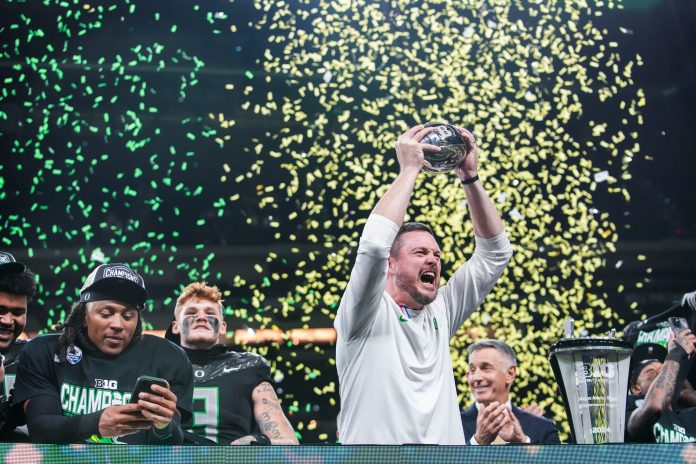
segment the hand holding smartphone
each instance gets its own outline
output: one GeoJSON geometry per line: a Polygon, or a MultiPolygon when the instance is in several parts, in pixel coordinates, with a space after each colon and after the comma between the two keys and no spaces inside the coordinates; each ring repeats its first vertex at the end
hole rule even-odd
{"type": "Polygon", "coordinates": [[[690,328],[685,318],[681,317],[669,317],[668,322],[673,331],[675,335],[679,335],[681,332],[690,328]]]}
{"type": "Polygon", "coordinates": [[[164,379],[150,376],[143,375],[138,377],[135,387],[129,402],[132,403],[137,403],[139,398],[139,394],[143,392],[148,393],[154,393],[151,389],[151,385],[157,385],[161,386],[165,388],[169,388],[168,382],[164,379]]]}

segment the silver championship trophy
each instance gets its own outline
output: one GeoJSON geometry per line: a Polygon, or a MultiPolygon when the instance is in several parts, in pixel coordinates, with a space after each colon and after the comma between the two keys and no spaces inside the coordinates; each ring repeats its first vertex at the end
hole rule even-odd
{"type": "Polygon", "coordinates": [[[464,159],[468,153],[470,148],[467,141],[454,125],[446,123],[427,122],[424,127],[434,127],[433,131],[422,139],[421,143],[434,145],[440,147],[442,151],[436,152],[424,150],[424,159],[429,162],[432,168],[423,168],[426,172],[436,173],[449,171],[459,165],[464,159]]]}
{"type": "Polygon", "coordinates": [[[554,374],[561,391],[567,416],[571,426],[571,437],[574,443],[585,444],[622,443],[624,439],[627,388],[632,350],[630,344],[614,337],[613,331],[606,337],[573,337],[573,320],[569,319],[564,326],[565,336],[551,347],[550,358],[554,374]]]}

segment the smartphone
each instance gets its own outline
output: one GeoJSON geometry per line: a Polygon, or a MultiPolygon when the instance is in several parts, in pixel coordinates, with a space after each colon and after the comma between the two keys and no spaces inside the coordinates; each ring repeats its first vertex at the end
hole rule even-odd
{"type": "Polygon", "coordinates": [[[673,331],[675,335],[679,335],[683,330],[690,329],[689,325],[685,318],[679,317],[669,317],[668,322],[673,331]]]}
{"type": "Polygon", "coordinates": [[[149,376],[144,375],[138,377],[134,390],[130,399],[130,403],[137,403],[139,394],[143,392],[152,393],[151,388],[152,385],[159,385],[166,388],[170,387],[165,379],[149,376]]]}

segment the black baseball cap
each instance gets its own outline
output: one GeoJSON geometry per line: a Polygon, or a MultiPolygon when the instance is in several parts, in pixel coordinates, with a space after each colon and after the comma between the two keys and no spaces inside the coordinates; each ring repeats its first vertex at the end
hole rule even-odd
{"type": "Polygon", "coordinates": [[[129,267],[121,263],[101,264],[91,272],[88,277],[80,292],[80,302],[86,302],[108,300],[114,300],[123,302],[142,310],[148,297],[143,278],[129,267]]]}
{"type": "Polygon", "coordinates": [[[16,261],[13,255],[7,252],[0,251],[0,273],[14,273],[18,274],[23,272],[26,270],[26,266],[22,263],[16,261]]]}
{"type": "Polygon", "coordinates": [[[629,388],[636,384],[641,373],[643,369],[652,364],[657,362],[662,363],[659,359],[654,358],[650,359],[645,359],[641,361],[634,366],[630,376],[629,383],[629,388]]]}

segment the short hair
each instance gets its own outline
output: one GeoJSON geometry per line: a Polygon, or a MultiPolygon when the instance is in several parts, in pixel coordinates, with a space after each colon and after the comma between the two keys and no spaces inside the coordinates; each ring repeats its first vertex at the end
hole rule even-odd
{"type": "Polygon", "coordinates": [[[468,358],[470,358],[473,353],[479,350],[487,348],[491,348],[496,350],[504,354],[509,360],[513,366],[517,366],[517,362],[516,355],[514,351],[509,345],[502,341],[495,339],[488,339],[476,342],[467,348],[468,358]]]}
{"type": "Polygon", "coordinates": [[[190,284],[184,288],[177,300],[174,312],[175,317],[177,316],[181,308],[185,303],[194,298],[210,301],[217,304],[222,316],[222,295],[217,286],[208,286],[204,280],[203,282],[195,282],[190,284]]]}
{"type": "Polygon", "coordinates": [[[26,269],[20,273],[8,273],[6,272],[0,273],[0,291],[3,292],[15,295],[27,296],[27,300],[30,301],[35,294],[36,288],[36,280],[35,275],[30,269],[26,269]]]}
{"type": "Polygon", "coordinates": [[[402,224],[397,233],[392,244],[390,255],[396,255],[400,249],[403,244],[402,235],[409,232],[420,231],[426,232],[430,234],[435,240],[437,243],[437,238],[434,233],[432,229],[426,224],[418,222],[406,222],[402,224]]]}

